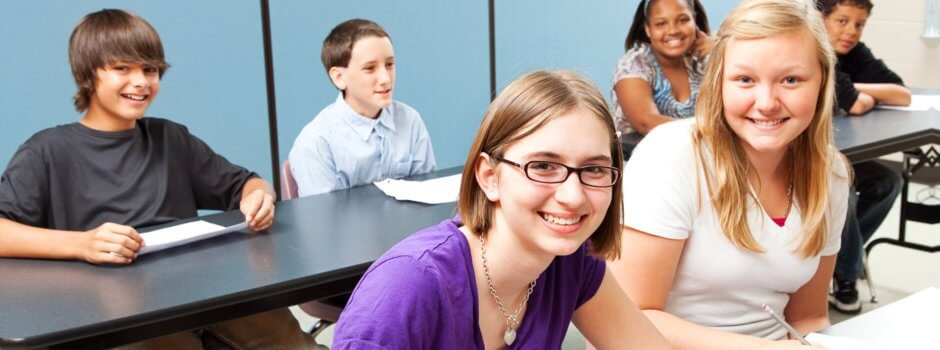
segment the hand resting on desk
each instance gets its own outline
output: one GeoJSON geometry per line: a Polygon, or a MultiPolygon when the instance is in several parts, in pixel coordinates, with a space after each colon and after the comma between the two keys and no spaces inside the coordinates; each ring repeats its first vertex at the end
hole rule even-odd
{"type": "Polygon", "coordinates": [[[133,227],[108,222],[86,232],[79,242],[78,249],[78,255],[81,259],[93,264],[107,263],[118,264],[126,264],[132,262],[141,246],[143,239],[133,227]]]}
{"type": "Polygon", "coordinates": [[[272,225],[274,218],[275,207],[274,206],[274,191],[270,184],[259,178],[253,178],[246,182],[242,190],[243,196],[239,206],[240,210],[244,215],[250,229],[254,231],[263,231],[272,225]]]}

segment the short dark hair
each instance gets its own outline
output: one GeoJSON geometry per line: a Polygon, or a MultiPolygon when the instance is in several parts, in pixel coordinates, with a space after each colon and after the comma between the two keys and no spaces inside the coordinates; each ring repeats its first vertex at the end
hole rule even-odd
{"type": "Polygon", "coordinates": [[[817,9],[823,13],[824,18],[829,16],[836,7],[836,6],[841,5],[852,6],[863,9],[870,15],[872,11],[874,4],[869,0],[816,0],[816,5],[817,9]]]}
{"type": "Polygon", "coordinates": [[[321,60],[327,72],[333,67],[347,67],[349,63],[353,46],[361,38],[373,36],[381,38],[390,38],[386,31],[379,25],[373,21],[362,19],[352,19],[343,22],[333,28],[324,40],[321,53],[321,60]]]}
{"type": "Polygon", "coordinates": [[[147,21],[136,15],[127,11],[115,9],[104,9],[86,15],[73,30],[69,40],[68,52],[72,73],[78,89],[73,99],[76,110],[81,113],[86,110],[96,87],[96,70],[117,61],[123,61],[148,64],[157,68],[161,78],[170,65],[165,61],[162,43],[156,31],[147,21]]]}
{"type": "MultiPolygon", "coordinates": [[[[637,44],[641,43],[650,44],[650,39],[646,33],[644,27],[648,19],[649,11],[652,5],[652,3],[658,0],[641,0],[634,15],[634,18],[625,41],[625,50],[629,50],[637,44]]],[[[704,7],[699,0],[679,0],[686,1],[690,8],[692,9],[697,28],[706,34],[710,34],[709,26],[707,16],[704,7]]]]}

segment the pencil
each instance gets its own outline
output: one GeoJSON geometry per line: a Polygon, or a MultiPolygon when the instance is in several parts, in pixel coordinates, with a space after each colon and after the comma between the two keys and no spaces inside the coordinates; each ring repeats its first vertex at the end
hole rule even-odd
{"type": "Polygon", "coordinates": [[[762,304],[761,308],[768,313],[781,325],[796,339],[800,341],[804,345],[812,345],[805,338],[780,316],[776,314],[772,308],[766,304],[762,304]]]}

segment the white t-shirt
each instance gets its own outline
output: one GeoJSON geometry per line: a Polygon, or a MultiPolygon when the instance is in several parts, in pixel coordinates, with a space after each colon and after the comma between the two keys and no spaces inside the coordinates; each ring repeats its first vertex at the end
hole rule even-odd
{"type": "MultiPolygon", "coordinates": [[[[662,124],[649,133],[634,151],[624,170],[624,226],[665,238],[686,240],[667,302],[666,311],[685,320],[720,330],[770,339],[786,338],[786,331],[761,309],[761,304],[767,304],[781,314],[789,301],[788,294],[796,291],[815,274],[820,256],[804,259],[795,251],[800,242],[801,214],[795,202],[783,227],[778,226],[749,198],[747,215],[750,231],[758,243],[765,249],[765,253],[755,253],[736,247],[724,236],[705,184],[701,167],[693,150],[691,135],[694,118],[662,124]]],[[[833,162],[831,180],[829,212],[827,218],[829,233],[821,256],[835,255],[839,250],[848,201],[849,186],[846,165],[837,157],[833,162]]]]}

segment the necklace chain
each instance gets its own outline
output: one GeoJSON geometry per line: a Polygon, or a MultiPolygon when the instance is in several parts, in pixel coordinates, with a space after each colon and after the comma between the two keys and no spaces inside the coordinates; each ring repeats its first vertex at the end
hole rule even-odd
{"type": "Polygon", "coordinates": [[[786,197],[787,201],[786,202],[786,206],[784,215],[784,219],[788,217],[791,210],[792,202],[793,181],[792,170],[791,170],[790,174],[788,177],[788,184],[786,197]]]}
{"type": "Polygon", "coordinates": [[[514,339],[515,329],[519,325],[518,317],[524,307],[525,307],[534,288],[537,280],[534,280],[530,283],[525,296],[513,314],[509,314],[503,305],[501,299],[497,294],[496,290],[489,271],[486,255],[484,234],[480,234],[480,248],[484,272],[490,292],[494,299],[498,308],[506,319],[507,328],[506,333],[512,333],[514,339]]]}

